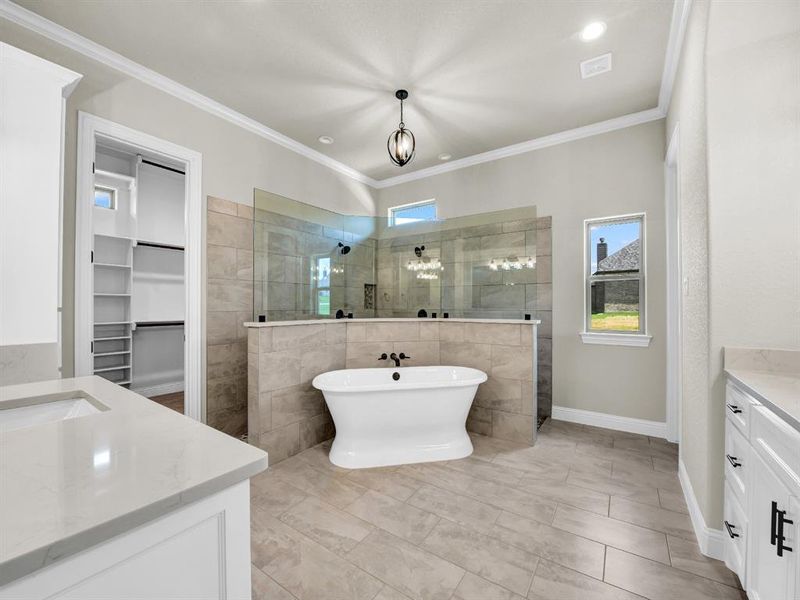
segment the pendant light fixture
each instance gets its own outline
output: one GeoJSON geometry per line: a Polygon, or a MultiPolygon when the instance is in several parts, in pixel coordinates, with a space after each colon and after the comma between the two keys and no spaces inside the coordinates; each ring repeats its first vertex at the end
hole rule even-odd
{"type": "Polygon", "coordinates": [[[412,132],[408,129],[406,129],[403,120],[403,101],[408,98],[408,91],[401,89],[396,91],[395,96],[400,102],[400,120],[398,129],[393,132],[388,138],[387,147],[390,158],[395,165],[402,167],[407,164],[413,159],[415,152],[415,138],[412,132]]]}

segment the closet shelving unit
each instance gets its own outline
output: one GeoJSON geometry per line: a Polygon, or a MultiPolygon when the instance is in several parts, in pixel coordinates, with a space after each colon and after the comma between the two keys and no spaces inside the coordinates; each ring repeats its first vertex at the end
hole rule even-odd
{"type": "Polygon", "coordinates": [[[99,148],[94,183],[98,186],[115,190],[115,203],[112,209],[95,207],[92,259],[94,315],[92,349],[93,373],[147,395],[157,395],[183,390],[184,314],[184,184],[183,172],[148,161],[140,156],[111,151],[103,157],[99,148]],[[112,168],[97,168],[101,164],[112,168]]]}

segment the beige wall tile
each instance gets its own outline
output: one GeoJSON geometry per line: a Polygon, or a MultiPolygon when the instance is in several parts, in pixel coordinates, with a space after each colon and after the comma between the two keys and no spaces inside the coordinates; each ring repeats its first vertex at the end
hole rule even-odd
{"type": "Polygon", "coordinates": [[[365,332],[366,340],[371,341],[386,341],[390,342],[411,341],[419,341],[419,322],[413,322],[406,323],[398,322],[376,322],[374,323],[365,323],[365,332]]]}
{"type": "Polygon", "coordinates": [[[231,215],[237,215],[237,203],[227,200],[211,196],[207,196],[207,207],[209,211],[231,215]]]}
{"type": "Polygon", "coordinates": [[[248,281],[253,281],[254,263],[253,254],[252,250],[236,249],[236,271],[235,275],[237,279],[248,281]]]}
{"type": "Polygon", "coordinates": [[[207,346],[207,376],[209,380],[245,375],[247,367],[247,346],[245,342],[235,342],[230,344],[214,345],[207,346]]]}
{"type": "Polygon", "coordinates": [[[333,438],[335,434],[334,424],[329,414],[324,412],[320,414],[300,422],[300,447],[302,451],[329,439],[333,438]]]}
{"type": "Polygon", "coordinates": [[[279,427],[313,417],[323,412],[324,400],[321,392],[312,387],[309,383],[302,383],[297,385],[275,390],[271,392],[272,427],[279,427]]]}
{"type": "Polygon", "coordinates": [[[233,311],[252,312],[253,298],[253,286],[252,282],[209,278],[207,285],[207,310],[214,311],[233,311]]]}
{"type": "Polygon", "coordinates": [[[346,323],[346,338],[348,343],[353,343],[366,342],[366,324],[362,323],[346,323]]]}
{"type": "Polygon", "coordinates": [[[318,346],[326,343],[325,323],[316,324],[272,327],[273,333],[273,350],[280,350],[302,346],[318,346]]]}
{"type": "Polygon", "coordinates": [[[250,220],[253,220],[254,216],[254,210],[252,206],[245,205],[237,202],[236,206],[237,210],[237,216],[250,220]]]}
{"type": "Polygon", "coordinates": [[[346,364],[346,344],[339,344],[337,345],[322,345],[304,349],[301,356],[301,381],[306,382],[310,382],[313,378],[322,373],[335,370],[344,369],[346,364]]]}
{"type": "Polygon", "coordinates": [[[532,416],[509,413],[497,410],[492,410],[492,436],[508,440],[526,443],[531,443],[533,438],[533,432],[534,424],[532,416]]]}
{"type": "Polygon", "coordinates": [[[464,323],[464,341],[472,343],[486,343],[506,345],[520,345],[520,325],[504,324],[470,323],[464,323]]]}
{"type": "Polygon", "coordinates": [[[440,341],[440,351],[442,364],[449,364],[469,367],[474,368],[490,373],[492,366],[492,346],[488,344],[471,344],[459,342],[448,342],[440,341]]]}
{"type": "Polygon", "coordinates": [[[209,278],[230,279],[236,278],[237,265],[236,256],[236,249],[232,247],[219,246],[215,245],[208,245],[207,250],[207,275],[209,278]]]}
{"type": "Polygon", "coordinates": [[[365,342],[363,343],[348,343],[346,347],[346,368],[353,368],[385,367],[389,366],[389,361],[381,361],[377,358],[383,353],[389,353],[393,351],[393,346],[391,342],[365,342]]]}
{"type": "Polygon", "coordinates": [[[261,391],[271,391],[299,384],[300,380],[301,364],[300,352],[296,349],[289,350],[261,353],[259,357],[259,385],[261,391]]]}
{"type": "Polygon", "coordinates": [[[270,466],[298,453],[300,450],[299,427],[299,423],[293,423],[283,427],[275,428],[261,434],[259,443],[261,448],[267,451],[270,466]]]}
{"type": "Polygon", "coordinates": [[[479,406],[486,408],[497,409],[509,412],[520,413],[524,413],[522,405],[522,381],[515,379],[507,379],[495,377],[490,377],[487,381],[480,385],[475,397],[475,403],[479,406]]]}
{"type": "Polygon", "coordinates": [[[532,352],[531,348],[510,346],[493,345],[491,348],[491,375],[511,379],[529,380],[532,379],[533,366],[532,352]]]}
{"type": "Polygon", "coordinates": [[[214,212],[209,212],[207,226],[207,243],[211,245],[225,246],[230,247],[253,250],[253,231],[252,222],[235,216],[214,212]]]}
{"type": "Polygon", "coordinates": [[[260,349],[259,339],[260,337],[260,328],[248,328],[247,345],[247,350],[249,354],[255,354],[257,355],[260,349]]]}
{"type": "Polygon", "coordinates": [[[273,327],[265,327],[256,329],[259,333],[259,352],[263,353],[272,352],[273,348],[273,327]]]}
{"type": "Polygon", "coordinates": [[[325,339],[327,344],[330,345],[345,344],[347,341],[347,323],[329,323],[325,324],[325,339]]]}
{"type": "Polygon", "coordinates": [[[236,406],[236,381],[232,376],[219,379],[209,379],[207,382],[207,395],[206,399],[207,409],[207,413],[215,412],[227,408],[231,408],[236,406]]]}
{"type": "Polygon", "coordinates": [[[464,323],[447,323],[441,322],[440,325],[439,339],[443,342],[464,342],[464,323]]]}
{"type": "Polygon", "coordinates": [[[421,342],[422,341],[439,341],[439,322],[430,322],[428,323],[419,323],[420,330],[420,334],[419,332],[421,342]]]}
{"type": "Polygon", "coordinates": [[[208,311],[206,323],[207,339],[207,344],[211,345],[229,343],[236,341],[237,337],[237,332],[236,313],[228,311],[208,311]]]}

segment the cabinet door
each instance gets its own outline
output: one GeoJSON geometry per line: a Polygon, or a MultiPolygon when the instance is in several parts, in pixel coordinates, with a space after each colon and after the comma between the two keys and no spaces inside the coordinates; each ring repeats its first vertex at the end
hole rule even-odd
{"type": "Polygon", "coordinates": [[[795,573],[796,554],[800,549],[796,548],[796,525],[785,523],[786,518],[796,523],[800,522],[796,502],[790,502],[791,498],[789,491],[783,483],[758,454],[753,452],[750,457],[755,467],[752,474],[752,490],[749,521],[750,525],[748,568],[748,592],[752,600],[786,600],[790,598],[790,588],[794,587],[792,579],[795,573]],[[775,539],[780,529],[781,515],[780,511],[785,511],[783,531],[786,540],[775,539]],[[792,549],[780,551],[781,545],[792,549]]]}

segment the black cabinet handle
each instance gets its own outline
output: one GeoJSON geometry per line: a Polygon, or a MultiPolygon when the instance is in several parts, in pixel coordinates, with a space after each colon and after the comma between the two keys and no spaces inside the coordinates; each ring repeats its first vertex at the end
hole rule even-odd
{"type": "Polygon", "coordinates": [[[783,552],[792,552],[793,548],[784,545],[785,540],[784,529],[785,524],[794,524],[793,520],[787,519],[785,510],[779,510],[776,501],[771,502],[771,524],[772,528],[771,535],[771,545],[777,546],[777,557],[783,557],[783,552]]]}
{"type": "Polygon", "coordinates": [[[742,462],[738,462],[738,458],[737,457],[726,454],[727,459],[731,464],[734,468],[742,466],[742,462]]]}
{"type": "Polygon", "coordinates": [[[734,533],[733,529],[735,529],[735,526],[731,524],[727,521],[724,521],[725,526],[727,531],[729,535],[732,539],[735,538],[740,537],[738,533],[734,533]]]}
{"type": "Polygon", "coordinates": [[[727,407],[735,414],[736,414],[744,412],[736,405],[731,404],[727,404],[727,407]]]}

